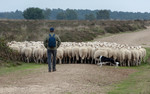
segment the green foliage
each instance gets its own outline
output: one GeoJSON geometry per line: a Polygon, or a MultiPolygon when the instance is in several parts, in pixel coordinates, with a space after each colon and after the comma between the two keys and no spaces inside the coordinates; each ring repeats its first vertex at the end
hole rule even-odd
{"type": "Polygon", "coordinates": [[[69,20],[76,20],[77,18],[77,14],[74,10],[70,9],[68,9],[65,11],[59,12],[56,17],[56,19],[61,20],[66,20],[64,19],[69,20]]]}
{"type": "Polygon", "coordinates": [[[11,50],[6,44],[6,43],[5,39],[0,38],[0,66],[9,66],[14,65],[12,66],[20,65],[19,61],[18,63],[19,58],[20,58],[18,53],[11,50]]]}
{"type": "Polygon", "coordinates": [[[96,15],[97,19],[106,19],[104,20],[109,19],[110,19],[110,15],[108,10],[101,10],[97,12],[96,15]]]}
{"type": "Polygon", "coordinates": [[[149,63],[147,64],[150,64],[150,48],[146,48],[146,54],[145,61],[149,63]]]}
{"type": "Polygon", "coordinates": [[[31,7],[33,8],[27,8],[23,13],[24,18],[27,19],[44,19],[44,17],[43,10],[39,8],[35,8],[31,7]]]}
{"type": "Polygon", "coordinates": [[[46,19],[50,19],[51,10],[49,8],[45,8],[47,9],[43,10],[44,18],[46,19]]]}
{"type": "Polygon", "coordinates": [[[85,17],[86,20],[95,20],[96,19],[94,15],[95,14],[86,14],[85,17]]]}
{"type": "Polygon", "coordinates": [[[22,11],[17,10],[13,12],[0,12],[0,19],[24,19],[22,11]]]}
{"type": "Polygon", "coordinates": [[[105,29],[107,32],[108,33],[119,33],[120,32],[119,29],[116,28],[118,27],[112,26],[108,27],[105,27],[105,29]]]}
{"type": "Polygon", "coordinates": [[[66,13],[65,12],[61,12],[57,14],[56,18],[59,20],[65,20],[66,18],[66,13]]]}
{"type": "Polygon", "coordinates": [[[77,13],[73,10],[71,9],[67,9],[65,13],[66,15],[67,20],[76,20],[78,16],[77,17],[77,13]]]}
{"type": "MultiPolygon", "coordinates": [[[[136,12],[130,12],[114,11],[109,11],[108,9],[110,16],[109,18],[111,19],[118,20],[138,20],[136,21],[141,20],[149,20],[150,18],[150,13],[144,12],[146,13],[136,12]]],[[[16,10],[15,12],[0,12],[0,18],[3,19],[24,19],[23,14],[22,16],[23,12],[21,11],[16,10]]],[[[80,20],[85,20],[85,15],[93,14],[96,17],[98,11],[99,11],[101,10],[96,10],[80,9],[74,9],[74,10],[77,14],[77,19],[80,20]]],[[[47,19],[56,20],[57,18],[57,14],[64,11],[67,11],[59,8],[57,9],[51,9],[51,11],[48,10],[50,9],[46,10],[48,9],[43,10],[44,12],[42,13],[46,12],[46,16],[44,13],[45,17],[44,15],[45,19],[47,19]],[[48,13],[49,11],[50,13],[50,14],[48,13]],[[48,16],[49,14],[49,18],[48,16]]]]}
{"type": "Polygon", "coordinates": [[[8,67],[1,67],[0,70],[0,75],[1,75],[13,72],[18,71],[29,69],[32,69],[41,68],[41,66],[46,66],[43,64],[44,65],[39,64],[31,63],[28,64],[24,63],[20,66],[12,67],[14,66],[8,67]]]}

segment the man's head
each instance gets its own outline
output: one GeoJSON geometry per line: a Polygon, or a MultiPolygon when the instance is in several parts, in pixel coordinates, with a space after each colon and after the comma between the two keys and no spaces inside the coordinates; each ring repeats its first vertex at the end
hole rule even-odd
{"type": "Polygon", "coordinates": [[[54,28],[52,28],[54,27],[50,28],[50,32],[54,32],[54,28]]]}

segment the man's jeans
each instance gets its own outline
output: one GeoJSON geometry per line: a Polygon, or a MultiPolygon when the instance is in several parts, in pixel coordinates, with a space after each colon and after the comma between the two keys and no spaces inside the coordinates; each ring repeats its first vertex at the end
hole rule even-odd
{"type": "Polygon", "coordinates": [[[48,69],[50,73],[51,71],[51,63],[52,59],[51,61],[51,56],[53,53],[53,65],[52,63],[53,67],[52,65],[53,71],[56,71],[56,58],[57,50],[47,50],[48,55],[47,53],[48,57],[48,69]]]}

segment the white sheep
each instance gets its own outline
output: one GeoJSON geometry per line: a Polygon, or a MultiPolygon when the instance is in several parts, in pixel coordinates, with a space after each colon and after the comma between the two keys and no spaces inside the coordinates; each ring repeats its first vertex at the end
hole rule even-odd
{"type": "Polygon", "coordinates": [[[72,52],[73,62],[77,63],[77,62],[79,59],[79,48],[80,47],[76,46],[72,48],[72,52]],[[75,60],[76,60],[76,61],[75,62],[75,60]]]}
{"type": "MultiPolygon", "coordinates": [[[[58,58],[60,62],[59,63],[61,64],[62,59],[66,62],[65,63],[67,62],[67,56],[69,59],[69,63],[71,63],[71,58],[76,64],[80,57],[81,59],[81,63],[83,63],[83,60],[87,62],[85,63],[93,63],[94,59],[98,60],[97,59],[96,57],[99,57],[100,53],[106,57],[111,58],[112,58],[116,61],[117,59],[120,63],[120,66],[135,66],[140,65],[142,60],[145,62],[144,58],[146,55],[146,50],[143,48],[139,46],[130,46],[126,44],[121,44],[105,42],[96,41],[94,42],[78,42],[80,43],[72,42],[62,42],[62,43],[58,49],[57,56],[57,60],[58,58]],[[59,58],[60,56],[61,58],[59,58]]],[[[34,61],[38,63],[40,59],[40,62],[43,62],[43,60],[47,60],[47,50],[44,46],[42,41],[36,41],[38,42],[33,41],[29,41],[19,42],[13,41],[6,44],[13,50],[15,50],[20,53],[21,57],[23,61],[29,62],[31,61],[33,56],[34,56],[34,61]]]]}
{"type": "Polygon", "coordinates": [[[63,54],[64,54],[63,47],[62,49],[61,47],[57,49],[57,52],[56,59],[59,60],[59,64],[62,64],[63,54]]]}
{"type": "Polygon", "coordinates": [[[32,49],[30,47],[26,47],[22,49],[22,53],[24,53],[25,59],[25,61],[29,63],[31,59],[32,53],[32,49]]]}
{"type": "Polygon", "coordinates": [[[87,58],[88,50],[86,46],[82,46],[84,47],[80,47],[79,50],[79,55],[81,58],[81,63],[86,63],[85,62],[86,60],[85,59],[87,58]],[[84,59],[84,62],[83,61],[84,59]]]}
{"type": "Polygon", "coordinates": [[[127,63],[127,67],[128,66],[132,65],[130,63],[132,58],[131,51],[128,49],[121,49],[124,50],[125,56],[125,61],[123,62],[127,63]]]}
{"type": "Polygon", "coordinates": [[[65,52],[66,53],[68,58],[69,58],[69,65],[71,63],[72,53],[72,47],[66,47],[65,52]]]}
{"type": "Polygon", "coordinates": [[[40,61],[40,63],[43,62],[44,49],[42,48],[35,48],[33,52],[34,61],[37,63],[40,61]]]}

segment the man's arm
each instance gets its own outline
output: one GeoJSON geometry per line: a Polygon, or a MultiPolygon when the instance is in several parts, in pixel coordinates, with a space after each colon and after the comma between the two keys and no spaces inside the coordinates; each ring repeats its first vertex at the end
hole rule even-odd
{"type": "Polygon", "coordinates": [[[57,49],[61,44],[61,40],[57,34],[57,49]]]}
{"type": "Polygon", "coordinates": [[[46,49],[48,46],[48,40],[47,37],[44,41],[44,45],[46,49]]]}

